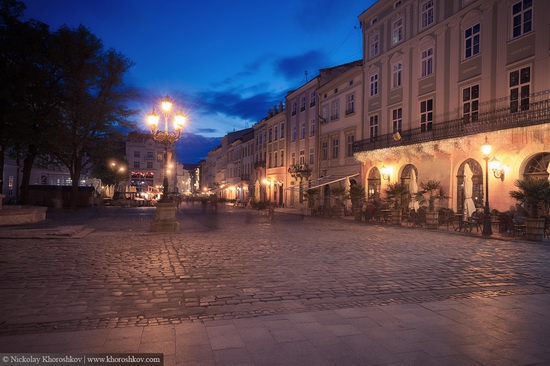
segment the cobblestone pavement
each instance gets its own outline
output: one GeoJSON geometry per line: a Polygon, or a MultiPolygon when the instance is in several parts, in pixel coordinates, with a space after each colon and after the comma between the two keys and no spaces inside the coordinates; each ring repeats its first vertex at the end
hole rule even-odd
{"type": "Polygon", "coordinates": [[[160,234],[147,232],[155,209],[97,208],[75,213],[57,212],[49,213],[50,220],[43,227],[59,225],[85,225],[96,230],[82,238],[49,239],[1,239],[0,244],[0,335],[9,335],[132,326],[176,324],[190,321],[246,318],[260,315],[295,314],[310,311],[329,311],[389,304],[414,304],[444,300],[550,293],[550,245],[517,241],[490,240],[446,232],[361,224],[349,221],[278,214],[271,221],[265,212],[221,207],[217,213],[203,213],[200,207],[182,207],[178,215],[182,228],[179,234],[160,234]]]}

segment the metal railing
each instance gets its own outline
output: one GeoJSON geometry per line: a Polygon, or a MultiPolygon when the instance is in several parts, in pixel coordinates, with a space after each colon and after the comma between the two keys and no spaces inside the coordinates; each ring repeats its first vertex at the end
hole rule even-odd
{"type": "Polygon", "coordinates": [[[529,95],[529,104],[519,105],[510,102],[510,97],[480,103],[476,122],[470,117],[464,116],[461,109],[434,118],[430,129],[425,127],[399,131],[399,134],[392,133],[370,137],[353,143],[353,153],[369,151],[392,147],[401,146],[460,137],[482,133],[542,124],[550,122],[550,89],[546,91],[529,95]]]}

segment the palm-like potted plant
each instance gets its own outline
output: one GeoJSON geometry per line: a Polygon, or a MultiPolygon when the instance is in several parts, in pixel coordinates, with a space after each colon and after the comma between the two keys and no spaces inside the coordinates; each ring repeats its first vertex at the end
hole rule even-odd
{"type": "Polygon", "coordinates": [[[439,222],[439,214],[437,210],[435,210],[435,200],[441,201],[448,198],[440,182],[436,180],[429,180],[425,183],[421,181],[420,186],[422,190],[418,192],[415,198],[421,205],[428,205],[428,211],[426,215],[426,224],[428,228],[437,229],[439,222]]]}
{"type": "Polygon", "coordinates": [[[512,198],[523,204],[526,209],[528,209],[530,216],[526,220],[527,227],[526,230],[526,235],[528,240],[539,241],[543,240],[545,218],[539,218],[539,213],[541,208],[548,208],[550,205],[550,182],[546,179],[539,179],[527,178],[525,179],[516,181],[515,184],[518,190],[508,192],[512,198]]]}
{"type": "Polygon", "coordinates": [[[401,225],[401,219],[404,203],[406,202],[405,195],[408,194],[408,188],[406,184],[400,183],[390,183],[385,191],[386,195],[386,200],[389,201],[391,208],[391,225],[401,225]]]}
{"type": "Polygon", "coordinates": [[[341,186],[337,186],[332,188],[331,187],[331,191],[332,197],[333,195],[335,199],[334,214],[337,216],[344,216],[344,205],[343,200],[346,193],[346,191],[345,187],[341,186]]]}
{"type": "Polygon", "coordinates": [[[311,211],[312,215],[316,215],[317,213],[316,203],[317,197],[319,193],[319,190],[315,188],[311,188],[306,190],[305,196],[308,202],[308,207],[311,211]]]}
{"type": "Polygon", "coordinates": [[[361,221],[361,204],[365,197],[365,189],[361,184],[357,184],[349,187],[349,196],[352,203],[352,209],[355,221],[361,221]]]}

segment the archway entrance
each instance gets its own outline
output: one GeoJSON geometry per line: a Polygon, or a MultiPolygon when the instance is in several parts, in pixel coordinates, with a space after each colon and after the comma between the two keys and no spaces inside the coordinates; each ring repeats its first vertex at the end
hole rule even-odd
{"type": "Polygon", "coordinates": [[[523,174],[523,178],[542,179],[549,179],[550,175],[549,169],[550,161],[550,153],[544,152],[536,155],[531,158],[525,167],[523,174]]]}
{"type": "Polygon", "coordinates": [[[369,199],[373,199],[378,201],[380,197],[381,183],[381,178],[380,173],[378,168],[374,167],[373,167],[369,173],[369,175],[367,181],[367,198],[369,199]]]}
{"type": "Polygon", "coordinates": [[[476,208],[483,207],[483,171],[481,165],[476,160],[469,158],[460,165],[458,170],[457,177],[457,212],[463,212],[466,193],[464,189],[465,184],[465,167],[467,163],[472,174],[471,182],[472,189],[471,196],[470,196],[473,200],[476,208]]]}

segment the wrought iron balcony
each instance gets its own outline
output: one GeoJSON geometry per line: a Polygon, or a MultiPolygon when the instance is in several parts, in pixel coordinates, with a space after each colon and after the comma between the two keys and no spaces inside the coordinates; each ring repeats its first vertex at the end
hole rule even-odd
{"type": "Polygon", "coordinates": [[[366,139],[353,142],[353,152],[370,151],[392,147],[402,146],[461,137],[476,134],[542,124],[550,123],[550,89],[546,91],[530,95],[527,103],[525,98],[521,101],[511,101],[509,97],[490,101],[479,104],[477,118],[472,118],[464,115],[462,108],[446,115],[435,117],[431,126],[399,131],[399,133],[392,133],[376,136],[366,139]]]}

